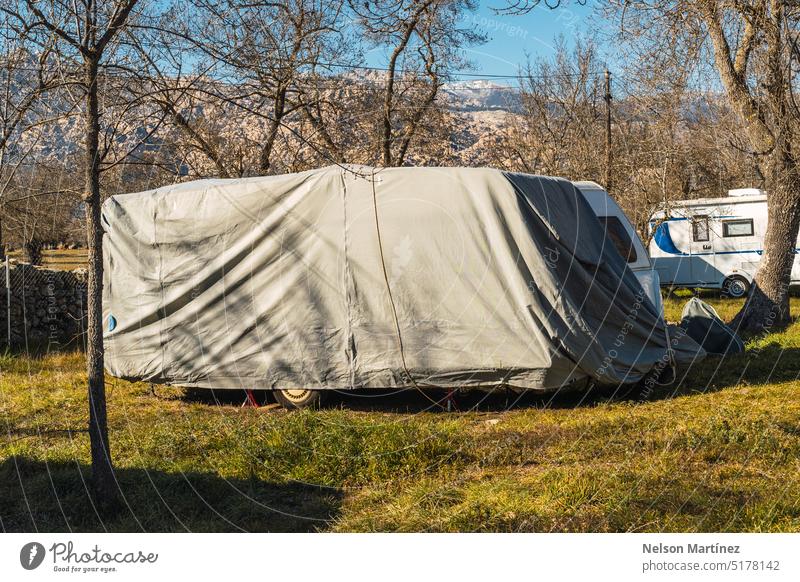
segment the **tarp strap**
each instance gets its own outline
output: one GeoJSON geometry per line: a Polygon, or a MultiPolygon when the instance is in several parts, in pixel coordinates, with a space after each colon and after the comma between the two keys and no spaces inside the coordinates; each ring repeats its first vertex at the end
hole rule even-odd
{"type": "Polygon", "coordinates": [[[348,201],[347,181],[343,172],[342,177],[342,198],[343,220],[343,241],[344,275],[346,318],[347,330],[346,328],[347,346],[346,350],[348,362],[350,387],[354,390],[356,382],[356,365],[353,346],[354,344],[352,307],[353,295],[352,291],[353,283],[353,276],[351,270],[349,256],[349,236],[348,215],[347,211],[348,201]]]}

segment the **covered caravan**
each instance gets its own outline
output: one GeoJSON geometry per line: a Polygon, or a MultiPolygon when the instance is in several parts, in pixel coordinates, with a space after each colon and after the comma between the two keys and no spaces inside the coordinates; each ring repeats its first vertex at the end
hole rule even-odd
{"type": "Polygon", "coordinates": [[[702,349],[687,337],[674,337],[672,352],[666,326],[580,193],[568,180],[482,169],[331,167],[296,174],[242,179],[197,181],[108,198],[103,207],[105,276],[104,287],[105,359],[108,372],[117,377],[194,387],[245,389],[334,389],[417,386],[504,386],[549,390],[585,379],[607,384],[636,383],[657,366],[703,356],[702,349]]]}

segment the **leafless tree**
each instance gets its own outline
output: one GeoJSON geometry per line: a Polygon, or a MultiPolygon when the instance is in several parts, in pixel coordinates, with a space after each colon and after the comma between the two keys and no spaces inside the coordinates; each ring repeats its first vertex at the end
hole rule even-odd
{"type": "Polygon", "coordinates": [[[64,113],[53,114],[45,101],[46,94],[59,86],[61,81],[53,66],[53,40],[48,40],[34,52],[29,51],[23,40],[13,27],[13,20],[8,13],[0,12],[0,43],[0,241],[3,234],[3,218],[12,192],[20,177],[21,171],[30,160],[31,155],[39,140],[43,126],[64,113]]]}
{"type": "Polygon", "coordinates": [[[603,174],[603,150],[598,145],[603,141],[603,127],[600,121],[603,113],[601,65],[593,42],[578,40],[573,48],[568,47],[562,37],[555,42],[556,52],[552,59],[542,59],[526,65],[520,87],[520,114],[513,119],[510,146],[523,170],[527,172],[568,176],[574,179],[587,179],[600,180],[603,174]]]}
{"type": "Polygon", "coordinates": [[[15,33],[26,39],[31,47],[44,47],[50,38],[56,41],[53,47],[61,77],[65,80],[64,89],[79,107],[83,122],[84,189],[83,200],[85,207],[89,270],[88,285],[87,362],[89,409],[89,431],[91,444],[93,487],[98,507],[102,511],[114,510],[118,503],[118,491],[114,475],[108,436],[104,376],[102,324],[102,285],[103,275],[101,209],[101,171],[105,156],[109,153],[108,138],[113,139],[114,131],[100,131],[104,124],[100,85],[127,67],[119,40],[121,31],[126,27],[139,0],[108,0],[100,3],[95,0],[5,0],[1,9],[8,17],[15,33]]]}
{"type": "MultiPolygon", "coordinates": [[[[661,70],[640,75],[626,70],[615,76],[617,89],[613,105],[612,127],[614,158],[611,170],[614,186],[610,193],[621,205],[646,241],[650,234],[649,219],[654,209],[687,198],[718,196],[752,177],[753,164],[736,140],[741,128],[725,101],[718,94],[691,90],[685,75],[663,74],[661,70]]],[[[494,146],[493,164],[514,170],[564,176],[574,180],[603,181],[605,161],[603,146],[605,129],[603,95],[603,64],[592,41],[579,39],[571,45],[556,39],[554,56],[537,60],[524,67],[521,82],[519,112],[510,117],[508,134],[498,133],[500,142],[494,146]]]]}
{"type": "Polygon", "coordinates": [[[382,163],[386,166],[401,165],[405,162],[412,140],[418,137],[421,127],[434,110],[441,85],[449,78],[451,72],[463,63],[462,48],[485,41],[485,37],[472,27],[462,22],[465,14],[478,8],[474,0],[373,0],[362,2],[351,0],[350,5],[367,37],[375,46],[388,47],[389,53],[380,118],[380,134],[382,163]]]}
{"type": "Polygon", "coordinates": [[[715,92],[697,92],[680,83],[651,83],[652,79],[625,78],[626,84],[618,83],[626,92],[616,100],[614,131],[615,162],[614,166],[615,186],[612,193],[635,224],[646,241],[653,232],[648,226],[650,217],[656,206],[668,210],[674,201],[702,197],[722,196],[729,189],[753,182],[753,161],[738,144],[741,125],[723,98],[715,92]]]}
{"type": "Polygon", "coordinates": [[[585,6],[588,0],[506,0],[505,3],[500,3],[494,9],[499,13],[516,15],[529,13],[537,7],[544,7],[550,9],[555,9],[567,5],[571,2],[577,5],[585,6]]]}
{"type": "Polygon", "coordinates": [[[165,112],[193,152],[211,162],[215,174],[225,177],[286,171],[293,164],[296,140],[305,141],[300,134],[302,118],[318,120],[307,116],[317,105],[318,85],[326,82],[325,74],[354,58],[353,45],[347,44],[342,2],[335,0],[292,0],[288,2],[225,0],[192,0],[183,11],[173,10],[162,22],[149,25],[147,37],[138,39],[145,52],[155,45],[161,48],[159,58],[150,59],[151,81],[158,90],[153,93],[155,101],[165,112]],[[235,118],[241,120],[238,133],[231,132],[235,118]],[[216,125],[217,119],[226,122],[225,129],[216,125]]]}
{"type": "Polygon", "coordinates": [[[789,323],[788,287],[800,221],[800,177],[798,173],[796,146],[800,116],[794,93],[797,81],[799,51],[797,41],[800,24],[800,6],[795,2],[784,0],[613,0],[607,14],[619,22],[622,39],[650,58],[641,61],[644,66],[666,68],[692,68],[705,74],[714,73],[732,110],[739,115],[750,151],[756,158],[768,190],[768,225],[764,242],[764,254],[750,297],[734,321],[740,328],[754,331],[789,323]]]}

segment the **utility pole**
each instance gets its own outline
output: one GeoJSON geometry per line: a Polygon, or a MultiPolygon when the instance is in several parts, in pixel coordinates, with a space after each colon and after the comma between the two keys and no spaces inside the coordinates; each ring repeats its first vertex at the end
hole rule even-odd
{"type": "Polygon", "coordinates": [[[5,277],[6,299],[7,335],[7,349],[11,349],[11,294],[10,271],[10,261],[7,248],[3,247],[5,258],[5,277]]]}
{"type": "Polygon", "coordinates": [[[606,191],[610,192],[612,185],[612,173],[611,169],[612,163],[612,149],[611,126],[611,103],[612,99],[611,86],[611,73],[607,68],[605,71],[605,94],[604,98],[606,105],[606,151],[605,174],[605,187],[606,191]]]}

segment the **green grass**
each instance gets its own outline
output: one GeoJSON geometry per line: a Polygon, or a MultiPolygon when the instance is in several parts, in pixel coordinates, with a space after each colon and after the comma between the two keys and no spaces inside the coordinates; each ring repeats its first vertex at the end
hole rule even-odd
{"type": "MultiPolygon", "coordinates": [[[[721,297],[718,291],[702,290],[696,294],[699,298],[713,307],[721,318],[726,321],[730,321],[738,312],[744,304],[744,299],[733,299],[721,297]]],[[[693,295],[689,290],[682,289],[664,298],[664,310],[667,321],[674,323],[680,322],[682,309],[686,303],[693,295]]],[[[796,309],[800,304],[800,298],[791,297],[793,313],[797,313],[796,309]]]]}
{"type": "MultiPolygon", "coordinates": [[[[800,322],[780,333],[748,339],[749,354],[724,360],[710,359],[689,369],[678,385],[660,388],[645,401],[610,399],[608,394],[527,396],[508,408],[505,393],[487,398],[471,393],[461,403],[472,412],[424,412],[427,401],[414,393],[376,398],[340,398],[332,409],[291,413],[272,407],[249,409],[239,407],[243,395],[224,393],[217,402],[208,394],[108,379],[108,405],[111,443],[124,504],[119,514],[103,522],[96,516],[84,484],[90,472],[83,362],[80,354],[0,357],[0,418],[5,426],[0,444],[0,515],[2,530],[147,531],[586,531],[800,531],[800,401],[800,322]]],[[[709,299],[723,317],[733,316],[740,301],[709,299]]],[[[665,302],[669,319],[678,320],[684,297],[665,302]]]]}

